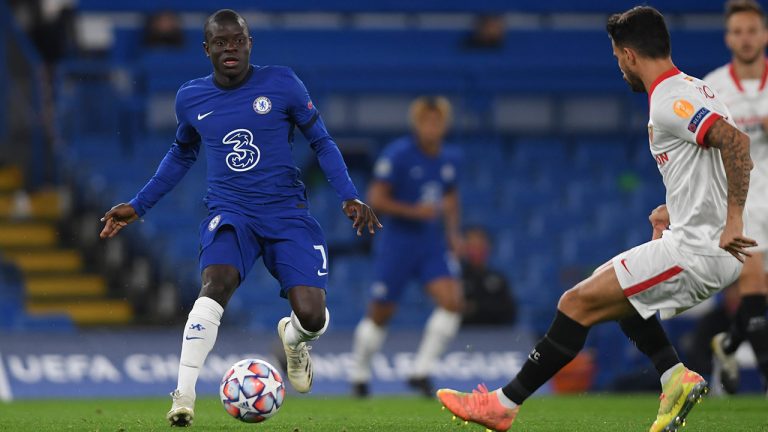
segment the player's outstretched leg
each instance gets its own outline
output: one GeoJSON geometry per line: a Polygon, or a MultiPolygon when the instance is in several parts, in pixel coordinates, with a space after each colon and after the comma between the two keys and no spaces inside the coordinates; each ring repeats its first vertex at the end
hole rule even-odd
{"type": "MultiPolygon", "coordinates": [[[[558,309],[555,318],[547,333],[534,347],[516,378],[502,388],[490,393],[482,386],[472,393],[463,393],[448,389],[438,390],[437,396],[441,403],[456,416],[464,420],[474,422],[496,431],[506,431],[511,425],[519,410],[519,406],[558,371],[572,360],[584,346],[589,327],[582,325],[558,309]]],[[[565,293],[564,298],[574,294],[565,293]]]]}
{"type": "Polygon", "coordinates": [[[544,337],[538,341],[515,378],[505,386],[491,393],[481,387],[477,392],[470,394],[461,393],[445,389],[439,390],[437,395],[441,402],[457,416],[465,420],[481,424],[498,431],[505,431],[510,427],[522,403],[575,357],[584,345],[591,326],[600,322],[621,319],[632,315],[636,311],[626,298],[620,286],[615,272],[612,266],[602,266],[590,277],[562,295],[558,304],[558,309],[551,325],[544,337]]]}
{"type": "Polygon", "coordinates": [[[650,428],[650,432],[675,432],[685,425],[687,416],[695,405],[700,402],[703,396],[707,394],[709,390],[708,383],[697,373],[688,369],[681,363],[665,373],[669,377],[662,377],[663,384],[658,414],[656,419],[650,428]]]}
{"type": "Polygon", "coordinates": [[[306,393],[310,391],[312,386],[313,375],[311,358],[309,354],[310,347],[307,342],[315,340],[325,333],[329,323],[329,312],[325,306],[324,291],[318,288],[302,286],[297,286],[289,290],[289,298],[293,311],[290,317],[282,318],[276,327],[286,355],[288,378],[295,390],[301,393],[306,393]]]}
{"type": "Polygon", "coordinates": [[[458,418],[476,423],[494,431],[501,432],[507,431],[513,423],[519,411],[519,406],[510,407],[503,404],[498,395],[498,391],[490,393],[485,385],[480,385],[471,393],[464,393],[448,389],[438,390],[437,396],[441,403],[458,418]]]}

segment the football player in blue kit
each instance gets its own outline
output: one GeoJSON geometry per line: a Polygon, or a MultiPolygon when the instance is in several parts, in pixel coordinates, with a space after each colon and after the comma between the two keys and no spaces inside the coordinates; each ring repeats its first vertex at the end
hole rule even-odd
{"type": "Polygon", "coordinates": [[[380,214],[387,227],[374,243],[375,280],[371,288],[372,299],[367,313],[355,330],[353,351],[354,365],[350,375],[354,395],[360,397],[368,396],[372,358],[384,342],[387,326],[408,283],[418,281],[435,301],[436,307],[427,322],[408,385],[428,397],[433,396],[429,375],[435,362],[456,334],[460,324],[463,299],[458,278],[458,267],[454,253],[460,250],[460,213],[456,162],[443,148],[442,142],[451,119],[451,105],[445,97],[420,97],[411,104],[410,115],[414,134],[393,142],[384,149],[374,168],[375,178],[370,187],[368,196],[371,206],[380,214]]]}
{"type": "Polygon", "coordinates": [[[128,224],[139,219],[179,182],[197,158],[201,145],[206,146],[208,189],[204,200],[210,214],[200,225],[200,267],[202,274],[202,289],[189,315],[183,335],[177,388],[172,394],[173,403],[167,418],[173,426],[188,426],[194,419],[195,386],[201,366],[214,345],[224,308],[231,296],[259,257],[281,286],[281,296],[288,298],[293,313],[278,322],[278,332],[286,352],[289,381],[298,392],[307,393],[312,387],[312,369],[307,344],[325,333],[329,320],[324,293],[328,277],[328,254],[323,232],[310,213],[304,185],[292,157],[294,128],[298,127],[315,151],[320,165],[342,202],[342,210],[352,221],[358,235],[367,230],[371,234],[381,227],[373,211],[359,199],[340,152],[328,133],[304,85],[290,68],[277,66],[254,66],[249,61],[252,43],[247,24],[238,13],[224,9],[212,14],[205,23],[203,48],[214,68],[211,75],[189,81],[180,87],[176,97],[177,130],[175,141],[153,177],[130,202],[117,205],[105,214],[101,238],[113,237],[128,224]]]}

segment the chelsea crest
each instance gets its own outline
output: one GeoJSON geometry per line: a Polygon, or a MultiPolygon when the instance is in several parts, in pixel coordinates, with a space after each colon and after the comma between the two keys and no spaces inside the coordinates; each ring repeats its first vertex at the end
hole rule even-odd
{"type": "Polygon", "coordinates": [[[266,114],[270,112],[272,105],[270,99],[264,96],[259,96],[254,100],[253,104],[253,108],[256,113],[261,114],[266,114]]]}

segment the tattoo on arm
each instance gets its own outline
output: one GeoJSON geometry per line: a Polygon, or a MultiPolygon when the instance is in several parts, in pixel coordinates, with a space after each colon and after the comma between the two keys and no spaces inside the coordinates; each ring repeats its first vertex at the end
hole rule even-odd
{"type": "Polygon", "coordinates": [[[729,207],[733,204],[739,207],[744,207],[746,201],[750,180],[750,172],[753,166],[749,148],[749,137],[722,119],[718,119],[707,132],[704,141],[709,147],[718,148],[721,152],[721,156],[726,174],[728,185],[728,201],[729,207]]]}

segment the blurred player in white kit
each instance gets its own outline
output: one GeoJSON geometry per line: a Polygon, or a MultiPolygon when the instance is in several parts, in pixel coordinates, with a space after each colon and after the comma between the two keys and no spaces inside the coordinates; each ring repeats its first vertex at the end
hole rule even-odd
{"type": "Polygon", "coordinates": [[[758,243],[758,247],[750,249],[752,256],[747,258],[737,284],[741,300],[739,308],[729,331],[718,334],[711,340],[716,366],[724,391],[735,394],[739,385],[739,367],[734,354],[743,341],[749,341],[755,354],[764,385],[768,385],[768,323],[766,317],[768,286],[766,282],[766,251],[768,247],[768,133],[768,85],[768,69],[765,52],[768,36],[765,12],[755,0],[733,0],[726,3],[725,21],[726,31],[726,44],[732,53],[732,61],[708,74],[704,79],[714,89],[733,115],[733,119],[739,128],[750,136],[750,151],[754,166],[751,176],[749,197],[746,204],[746,233],[758,243]]]}

